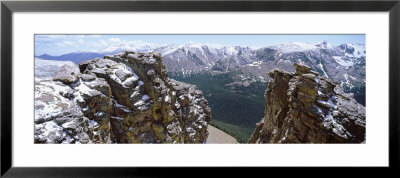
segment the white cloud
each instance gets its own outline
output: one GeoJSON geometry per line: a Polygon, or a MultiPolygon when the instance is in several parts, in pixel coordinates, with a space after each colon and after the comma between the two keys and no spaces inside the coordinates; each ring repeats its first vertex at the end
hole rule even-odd
{"type": "Polygon", "coordinates": [[[100,38],[102,36],[100,35],[90,35],[90,37],[96,38],[100,38]]]}
{"type": "Polygon", "coordinates": [[[75,43],[71,41],[63,41],[64,44],[71,46],[75,46],[75,43]]]}
{"type": "Polygon", "coordinates": [[[107,46],[108,45],[106,41],[104,40],[100,40],[100,42],[99,40],[100,44],[104,45],[102,46],[107,46]]]}
{"type": "MultiPolygon", "coordinates": [[[[157,48],[155,47],[163,46],[161,45],[153,43],[145,42],[144,42],[140,40],[135,40],[131,41],[123,41],[121,42],[131,46],[144,47],[157,48]]],[[[165,43],[164,45],[166,45],[165,43]]]]}
{"type": "Polygon", "coordinates": [[[58,39],[66,38],[66,35],[35,35],[35,41],[38,41],[51,42],[58,39]]]}
{"type": "Polygon", "coordinates": [[[211,43],[206,43],[208,44],[204,44],[207,45],[209,47],[219,49],[224,47],[228,45],[219,44],[211,43]]]}
{"type": "Polygon", "coordinates": [[[81,45],[85,44],[85,41],[81,39],[77,39],[77,42],[81,45]]]}
{"type": "Polygon", "coordinates": [[[107,41],[109,41],[113,43],[117,43],[121,42],[121,39],[117,38],[111,38],[107,41]]]}
{"type": "Polygon", "coordinates": [[[61,47],[70,46],[76,46],[74,47],[78,46],[75,42],[69,41],[61,41],[63,42],[55,43],[56,45],[61,47]]]}

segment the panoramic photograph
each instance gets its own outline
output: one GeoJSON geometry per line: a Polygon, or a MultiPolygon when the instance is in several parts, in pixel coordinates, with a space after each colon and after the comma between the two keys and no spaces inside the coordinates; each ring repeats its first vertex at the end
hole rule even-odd
{"type": "Polygon", "coordinates": [[[138,143],[197,144],[284,144],[288,143],[319,144],[331,143],[352,144],[366,143],[366,50],[364,34],[289,35],[199,34],[195,35],[127,34],[120,35],[98,34],[35,34],[34,39],[34,144],[134,144],[138,143]]]}

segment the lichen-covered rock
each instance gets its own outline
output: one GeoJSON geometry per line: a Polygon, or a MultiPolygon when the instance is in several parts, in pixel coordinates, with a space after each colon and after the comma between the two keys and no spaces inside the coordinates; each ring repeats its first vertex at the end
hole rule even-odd
{"type": "Polygon", "coordinates": [[[60,82],[46,79],[40,79],[36,78],[35,89],[35,137],[35,143],[90,143],[90,141],[84,132],[83,128],[85,127],[84,116],[79,106],[78,106],[71,100],[74,96],[74,91],[71,87],[60,82]]]}
{"type": "Polygon", "coordinates": [[[55,74],[53,77],[53,80],[56,81],[60,81],[66,84],[71,84],[77,81],[79,77],[80,71],[79,73],[79,69],[75,66],[67,65],[63,65],[55,74]]]}
{"type": "Polygon", "coordinates": [[[173,87],[174,91],[171,95],[175,96],[175,102],[169,98],[165,98],[165,101],[171,104],[174,102],[173,106],[175,114],[178,113],[178,121],[180,120],[184,121],[184,127],[183,127],[185,134],[184,140],[190,142],[202,142],[206,140],[208,135],[207,128],[211,113],[207,100],[204,99],[202,91],[198,90],[196,86],[177,81],[171,79],[171,83],[173,87]]]}
{"type": "Polygon", "coordinates": [[[265,105],[265,117],[257,124],[254,132],[249,140],[249,143],[360,143],[365,141],[365,107],[355,101],[352,95],[344,93],[334,82],[324,77],[319,76],[316,72],[312,71],[306,66],[295,64],[296,72],[292,73],[279,70],[275,70],[269,73],[270,80],[265,95],[266,100],[265,105]]]}
{"type": "Polygon", "coordinates": [[[58,77],[53,80],[42,81],[38,79],[35,92],[35,143],[41,143],[205,143],[208,135],[207,128],[211,115],[207,102],[200,91],[195,86],[169,79],[166,69],[162,62],[160,54],[146,53],[126,52],[120,54],[84,61],[78,67],[72,68],[65,67],[56,75],[68,77],[58,77]],[[67,69],[71,69],[77,78],[73,80],[71,76],[67,75],[67,69]],[[69,109],[71,107],[76,110],[69,109]]]}

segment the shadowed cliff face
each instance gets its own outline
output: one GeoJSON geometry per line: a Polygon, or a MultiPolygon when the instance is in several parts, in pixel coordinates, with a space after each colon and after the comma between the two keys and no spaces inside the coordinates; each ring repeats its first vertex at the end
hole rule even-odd
{"type": "Polygon", "coordinates": [[[336,83],[329,79],[319,76],[317,72],[311,71],[309,67],[301,65],[295,63],[296,73],[291,73],[279,70],[274,70],[269,73],[270,81],[265,93],[265,117],[257,124],[254,132],[249,140],[249,143],[360,143],[365,141],[365,107],[356,102],[351,94],[344,93],[336,83]]]}
{"type": "Polygon", "coordinates": [[[36,78],[35,83],[35,143],[205,143],[208,135],[207,128],[211,116],[208,104],[203,95],[195,86],[169,79],[164,65],[159,54],[151,53],[144,53],[127,52],[111,56],[106,56],[102,59],[95,59],[81,62],[79,67],[65,65],[51,78],[36,78]]]}

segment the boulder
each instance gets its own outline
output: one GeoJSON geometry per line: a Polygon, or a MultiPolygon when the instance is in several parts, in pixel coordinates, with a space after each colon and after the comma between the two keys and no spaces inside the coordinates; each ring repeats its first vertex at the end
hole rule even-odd
{"type": "Polygon", "coordinates": [[[69,65],[64,65],[54,74],[53,79],[55,81],[60,81],[64,83],[65,84],[71,84],[77,81],[78,81],[80,75],[80,71],[78,67],[69,65]]]}

